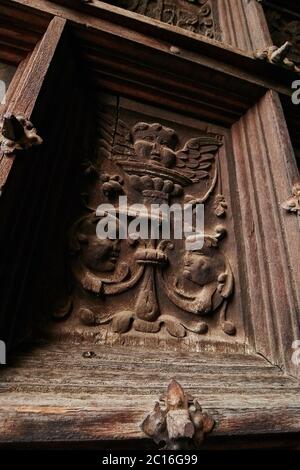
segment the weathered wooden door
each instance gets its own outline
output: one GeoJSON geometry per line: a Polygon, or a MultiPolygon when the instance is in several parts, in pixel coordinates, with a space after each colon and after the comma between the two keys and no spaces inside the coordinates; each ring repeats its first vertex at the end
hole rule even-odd
{"type": "MultiPolygon", "coordinates": [[[[10,413],[0,440],[42,442],[112,441],[140,439],[146,447],[146,436],[172,443],[182,430],[160,432],[153,421],[157,414],[170,413],[171,407],[151,413],[154,404],[173,377],[209,412],[207,446],[218,447],[220,439],[232,438],[231,447],[239,446],[244,437],[256,436],[253,445],[258,446],[261,434],[270,436],[265,445],[276,446],[275,432],[279,434],[282,445],[296,445],[300,431],[299,374],[298,348],[300,303],[299,224],[299,174],[287,124],[297,148],[297,113],[291,100],[293,82],[299,77],[297,64],[285,59],[285,52],[273,46],[263,10],[256,0],[147,1],[81,2],[62,0],[54,2],[17,0],[4,3],[3,16],[10,31],[12,15],[16,16],[15,30],[22,31],[24,13],[31,19],[38,43],[19,67],[7,94],[2,142],[1,181],[3,192],[0,209],[4,223],[0,232],[3,255],[1,266],[1,337],[10,345],[47,337],[45,344],[18,355],[19,381],[15,386],[14,367],[4,369],[2,383],[6,402],[0,408],[0,417],[10,413]],[[204,207],[204,245],[190,251],[185,243],[197,240],[194,233],[183,239],[162,235],[165,214],[148,212],[154,205],[204,207]],[[43,143],[21,152],[17,138],[6,139],[18,115],[31,119],[43,143]],[[120,234],[135,222],[137,203],[140,218],[152,232],[138,241],[120,234]],[[108,211],[112,211],[116,229],[113,239],[100,240],[97,232],[108,211]],[[26,436],[12,425],[25,419],[29,430],[26,436]],[[44,427],[34,428],[42,413],[44,427]],[[37,384],[28,381],[28,367],[37,384]]],[[[193,407],[185,394],[181,404],[192,427],[186,436],[199,446],[203,437],[195,423],[193,407]]]]}

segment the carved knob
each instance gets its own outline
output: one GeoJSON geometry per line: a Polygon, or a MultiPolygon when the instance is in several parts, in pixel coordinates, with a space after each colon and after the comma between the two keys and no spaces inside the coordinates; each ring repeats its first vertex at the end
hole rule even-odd
{"type": "Polygon", "coordinates": [[[153,411],[146,417],[141,426],[142,430],[157,443],[164,442],[165,446],[164,449],[171,450],[176,450],[196,448],[201,445],[206,434],[213,429],[215,422],[207,413],[203,413],[199,402],[184,392],[183,388],[176,380],[172,380],[168,387],[166,395],[160,399],[164,402],[165,408],[162,408],[158,402],[156,403],[153,411]]]}

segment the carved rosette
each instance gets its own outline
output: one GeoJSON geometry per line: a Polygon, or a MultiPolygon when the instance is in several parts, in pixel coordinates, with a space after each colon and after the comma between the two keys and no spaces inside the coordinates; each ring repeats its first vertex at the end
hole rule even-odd
{"type": "MultiPolygon", "coordinates": [[[[136,122],[130,126],[119,118],[116,125],[109,114],[101,114],[99,161],[84,163],[85,206],[84,213],[71,227],[69,239],[70,263],[74,284],[70,301],[66,303],[66,318],[71,312],[70,321],[75,317],[83,328],[94,328],[96,332],[106,329],[121,335],[128,333],[145,334],[167,334],[179,339],[189,335],[205,335],[210,330],[209,319],[218,314],[217,327],[227,335],[236,334],[235,324],[227,319],[227,305],[233,290],[234,280],[229,260],[220,248],[227,231],[224,226],[218,224],[218,217],[226,217],[227,204],[223,196],[217,192],[218,172],[218,153],[223,144],[222,137],[202,131],[197,137],[190,137],[184,141],[174,129],[157,122],[136,122]],[[161,229],[165,221],[165,213],[152,213],[152,205],[177,203],[181,208],[188,202],[194,207],[200,202],[205,205],[211,201],[211,216],[216,222],[206,229],[204,234],[195,233],[186,239],[162,238],[161,229]],[[139,214],[150,226],[157,224],[159,236],[133,240],[128,237],[120,240],[120,234],[136,216],[132,214],[132,204],[142,203],[145,210],[139,214]],[[111,205],[116,210],[114,215],[116,231],[111,238],[98,239],[97,228],[107,213],[97,211],[99,202],[111,205]],[[199,236],[203,238],[203,246],[189,251],[186,244],[199,236]],[[127,196],[130,205],[124,209],[118,204],[119,196],[127,196]]],[[[60,310],[56,317],[60,319],[65,316],[60,310]]]]}

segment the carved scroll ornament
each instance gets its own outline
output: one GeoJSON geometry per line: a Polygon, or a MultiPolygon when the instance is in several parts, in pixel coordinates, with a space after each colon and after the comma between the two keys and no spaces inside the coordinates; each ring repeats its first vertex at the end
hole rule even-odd
{"type": "Polygon", "coordinates": [[[158,444],[164,443],[163,449],[168,450],[197,449],[202,445],[205,435],[212,431],[215,423],[212,417],[202,411],[202,407],[196,399],[185,393],[180,384],[173,379],[168,387],[166,395],[159,400],[164,404],[163,408],[159,402],[156,403],[153,411],[146,417],[141,426],[144,433],[151,438],[158,444]]]}
{"type": "MultiPolygon", "coordinates": [[[[96,228],[104,214],[98,214],[95,207],[89,207],[89,212],[76,221],[70,232],[70,243],[71,265],[73,276],[82,293],[76,311],[82,325],[101,328],[108,324],[115,333],[123,334],[132,330],[140,333],[157,334],[162,328],[171,336],[182,338],[189,333],[206,334],[210,327],[205,319],[219,311],[219,326],[228,335],[235,334],[235,325],[226,319],[227,302],[232,293],[234,281],[229,261],[219,248],[227,229],[217,224],[204,234],[204,243],[202,249],[191,251],[186,249],[185,241],[160,239],[118,240],[118,232],[113,239],[102,240],[97,237],[96,228]],[[109,308],[110,300],[132,291],[130,299],[120,301],[121,308],[109,308]]],[[[218,136],[207,134],[189,139],[180,147],[178,134],[174,130],[159,123],[138,122],[130,128],[123,122],[119,120],[113,143],[109,144],[100,139],[101,153],[115,168],[116,174],[92,169],[100,174],[95,184],[101,190],[103,199],[115,203],[119,195],[128,195],[135,202],[143,202],[146,208],[153,203],[159,204],[176,202],[182,204],[192,199],[192,204],[206,203],[215,189],[218,175],[216,155],[223,142],[218,136]],[[186,193],[186,187],[200,186],[196,199],[186,193]]],[[[121,231],[123,221],[120,207],[116,212],[116,225],[121,231]]],[[[103,118],[101,136],[113,135],[103,118]]],[[[156,217],[149,211],[144,215],[150,223],[156,217]]],[[[225,204],[223,199],[217,199],[219,204],[224,210],[225,204]]],[[[160,227],[163,221],[161,215],[156,221],[160,227]]],[[[125,214],[130,221],[131,214],[128,210],[125,214]]],[[[91,171],[86,173],[90,177],[91,171]]]]}
{"type": "Polygon", "coordinates": [[[161,21],[168,24],[182,28],[186,30],[212,38],[216,38],[216,29],[212,13],[212,5],[210,0],[126,0],[115,0],[115,5],[125,8],[129,10],[161,21]]]}

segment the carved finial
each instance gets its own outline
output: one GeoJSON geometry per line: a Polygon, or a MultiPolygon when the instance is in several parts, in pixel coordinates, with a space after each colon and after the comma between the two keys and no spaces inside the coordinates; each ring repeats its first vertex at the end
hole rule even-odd
{"type": "Polygon", "coordinates": [[[298,183],[293,186],[292,191],[292,196],[286,201],[281,205],[282,208],[290,212],[296,213],[299,217],[300,215],[300,183],[298,183]]]}
{"type": "Polygon", "coordinates": [[[292,43],[287,41],[283,45],[279,47],[275,46],[271,46],[265,49],[260,49],[254,52],[254,57],[258,59],[267,61],[270,63],[280,65],[293,71],[299,72],[299,69],[294,62],[287,58],[288,55],[293,47],[292,43]]]}
{"type": "Polygon", "coordinates": [[[292,44],[288,41],[280,47],[278,48],[273,52],[271,52],[270,57],[270,61],[273,63],[282,63],[289,53],[292,47],[292,44]]]}
{"type": "Polygon", "coordinates": [[[172,379],[172,380],[168,386],[166,395],[162,397],[161,396],[161,401],[164,401],[166,405],[168,411],[176,409],[188,409],[188,397],[185,393],[181,385],[174,379],[172,379]]]}
{"type": "Polygon", "coordinates": [[[9,156],[13,154],[17,150],[22,150],[27,149],[33,146],[42,144],[43,140],[37,134],[37,132],[32,123],[23,116],[15,116],[12,114],[8,113],[4,115],[2,127],[0,134],[0,153],[9,156]]]}
{"type": "Polygon", "coordinates": [[[199,402],[185,392],[181,385],[177,381],[173,379],[169,385],[165,396],[160,400],[164,402],[164,407],[163,409],[157,401],[153,411],[146,417],[141,426],[142,430],[157,443],[164,442],[166,450],[176,450],[197,448],[202,444],[205,434],[209,433],[213,428],[215,422],[207,413],[203,413],[199,402]]]}

